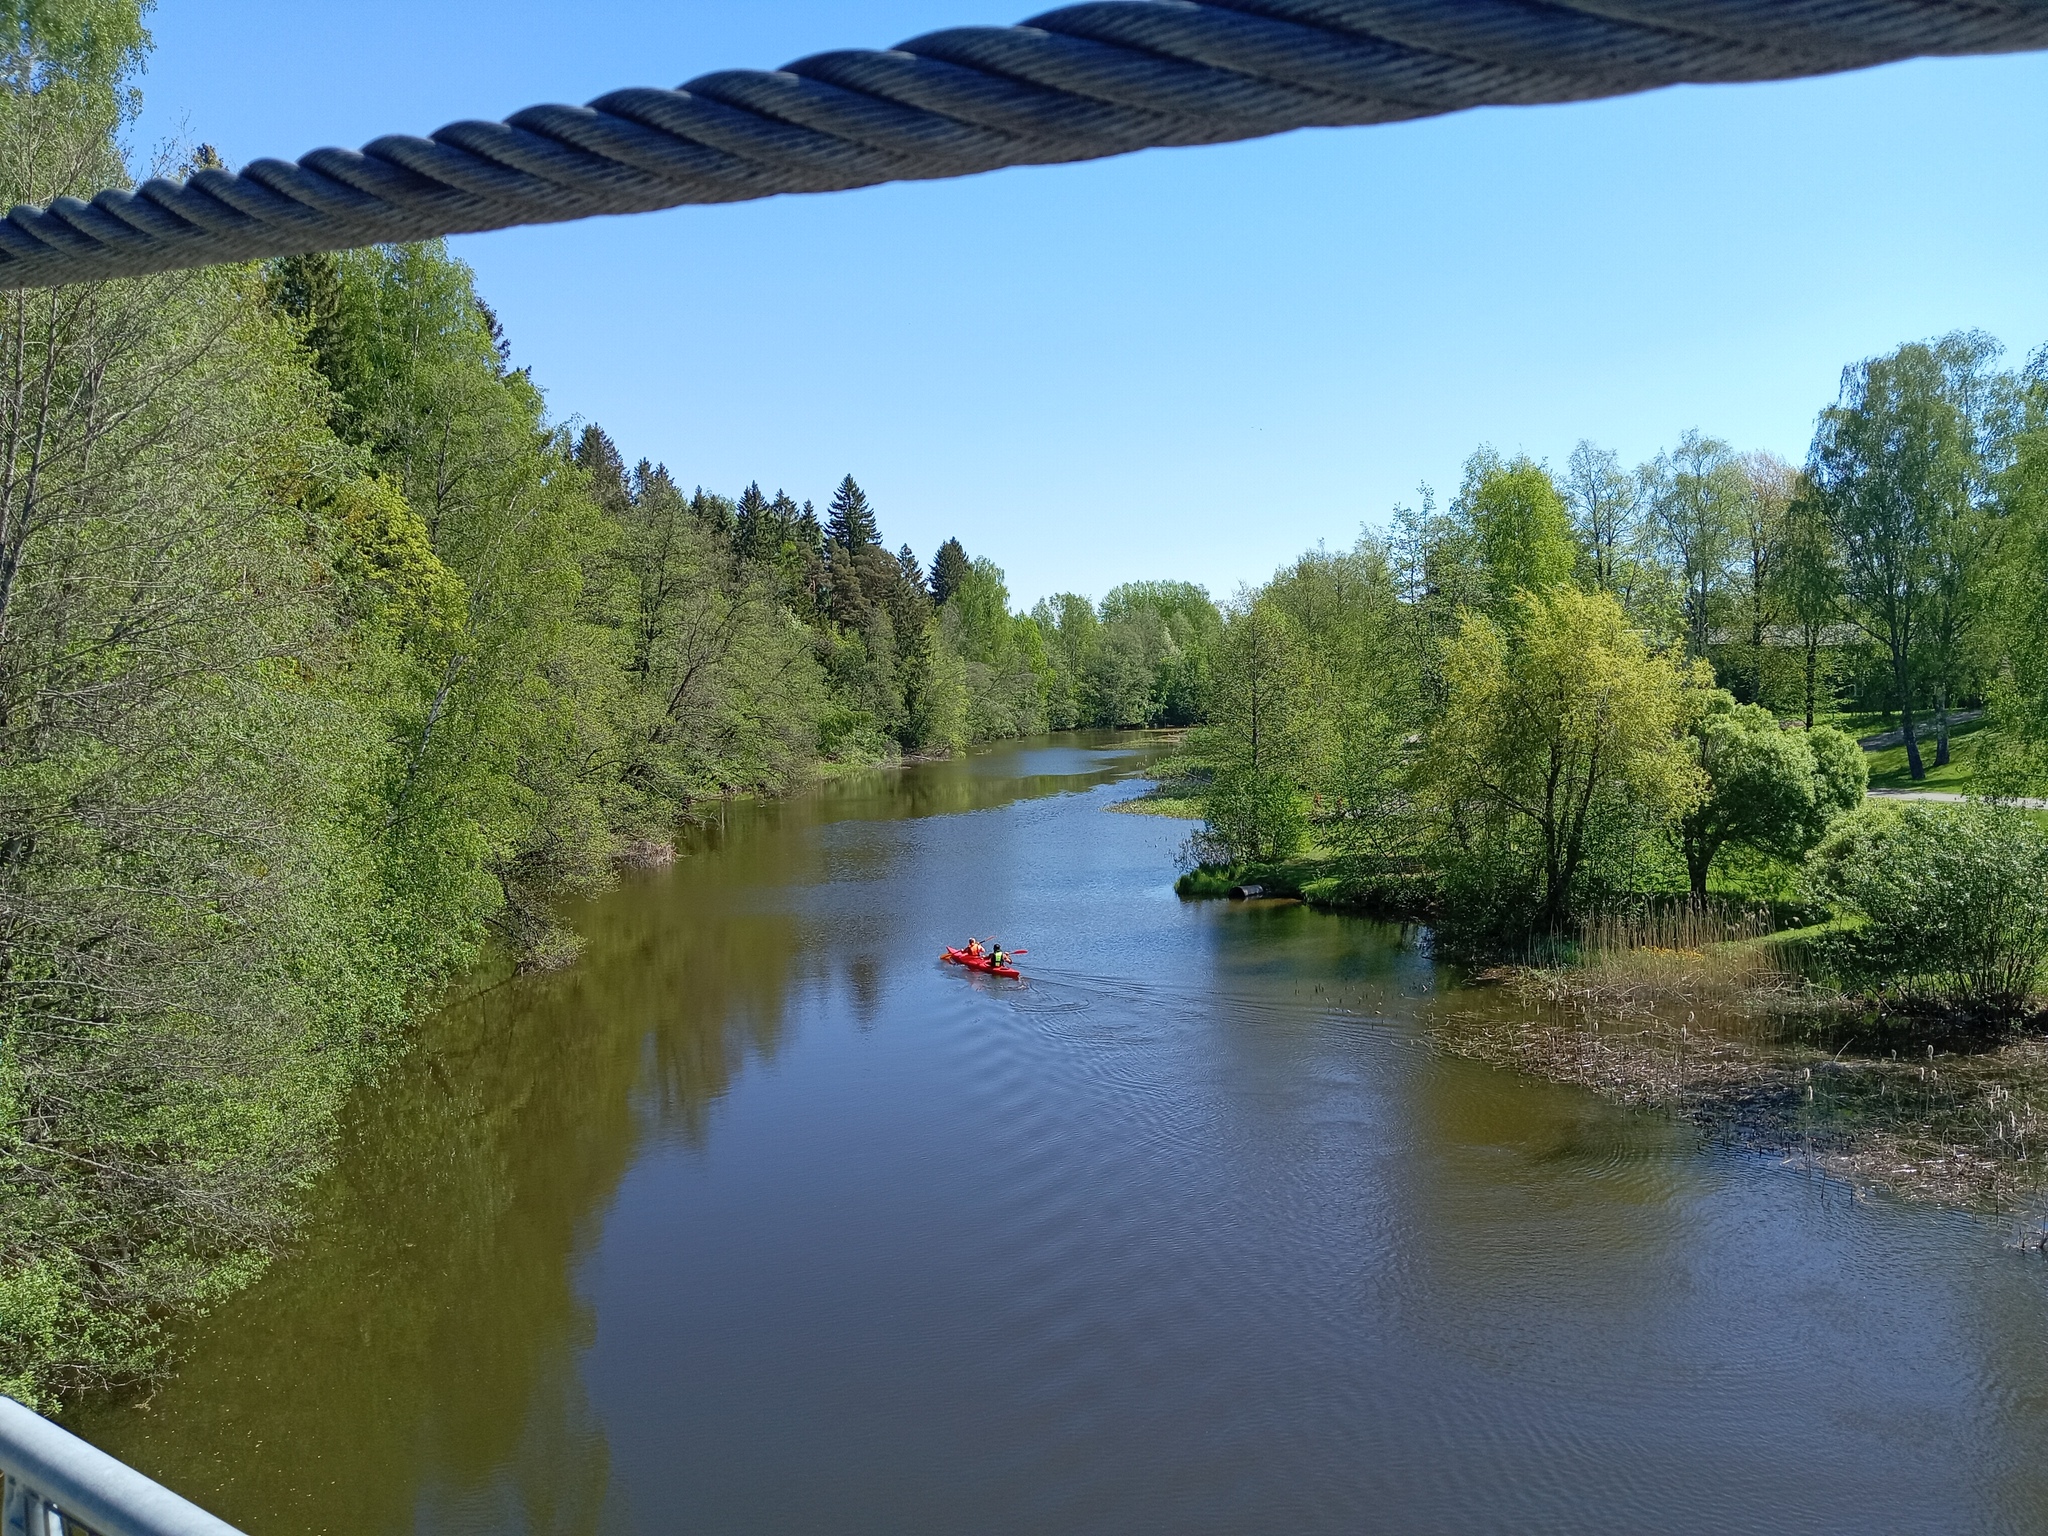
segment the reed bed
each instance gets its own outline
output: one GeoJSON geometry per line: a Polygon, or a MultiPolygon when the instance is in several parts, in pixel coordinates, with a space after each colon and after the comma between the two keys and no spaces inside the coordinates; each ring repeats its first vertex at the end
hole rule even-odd
{"type": "Polygon", "coordinates": [[[1594,1090],[1615,1102],[1678,1113],[1725,1143],[1780,1157],[1843,1179],[1858,1191],[2014,1216],[2016,1242],[2048,1247],[2048,1040],[2024,1036],[1967,1047],[1915,1034],[1916,1022],[1870,1010],[1816,985],[1781,962],[1767,913],[1675,907],[1602,918],[1561,943],[1549,940],[1526,962],[1483,973],[1492,988],[1464,995],[1439,1018],[1439,1039],[1451,1053],[1594,1090]]]}
{"type": "Polygon", "coordinates": [[[1523,999],[1555,1007],[1597,1010],[1602,1016],[1652,1018],[1675,1009],[1779,1012],[1824,1001],[1828,996],[1789,968],[1768,942],[1775,929],[1768,912],[1758,909],[1732,911],[1708,904],[1689,902],[1640,911],[1601,915],[1569,935],[1550,935],[1532,945],[1524,961],[1483,972],[1482,980],[1503,984],[1523,999]]]}

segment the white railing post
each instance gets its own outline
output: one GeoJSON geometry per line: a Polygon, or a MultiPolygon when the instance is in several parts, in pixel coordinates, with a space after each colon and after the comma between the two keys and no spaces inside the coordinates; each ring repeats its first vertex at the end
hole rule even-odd
{"type": "Polygon", "coordinates": [[[4,1476],[4,1519],[0,1519],[0,1536],[242,1536],[234,1528],[11,1399],[0,1396],[0,1476],[4,1476]]]}

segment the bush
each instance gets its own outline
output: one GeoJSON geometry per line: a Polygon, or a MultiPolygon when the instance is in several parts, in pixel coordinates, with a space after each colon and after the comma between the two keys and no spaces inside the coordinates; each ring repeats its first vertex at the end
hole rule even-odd
{"type": "Polygon", "coordinates": [[[1810,859],[1805,879],[1814,893],[1868,922],[1857,941],[1861,968],[1904,993],[1987,1018],[2009,1018],[2026,1010],[2048,952],[2048,833],[2021,811],[1982,805],[1953,809],[1917,805],[1906,808],[1870,807],[1843,819],[1810,859]]]}
{"type": "Polygon", "coordinates": [[[1285,860],[1299,853],[1307,841],[1308,819],[1300,790],[1281,774],[1229,766],[1217,772],[1203,802],[1205,828],[1194,839],[1195,853],[1206,861],[1285,860]]]}

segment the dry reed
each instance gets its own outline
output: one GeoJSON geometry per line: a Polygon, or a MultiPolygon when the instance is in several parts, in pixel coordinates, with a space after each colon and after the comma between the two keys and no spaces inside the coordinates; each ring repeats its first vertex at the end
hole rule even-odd
{"type": "Polygon", "coordinates": [[[1591,1089],[1621,1103],[1673,1110],[1730,1144],[1788,1159],[1843,1179],[1858,1190],[1881,1189],[1907,1199],[2029,1216],[2017,1239],[2037,1246],[2048,1241],[2040,1194],[2048,1184],[2048,1040],[2020,1037],[1987,1050],[1954,1052],[1926,1043],[1887,1048],[1899,1021],[1870,1015],[1786,969],[1772,949],[1767,915],[1675,908],[1601,919],[1573,938],[1574,963],[1504,966],[1482,977],[1499,984],[1484,1007],[1457,1006],[1439,1017],[1440,1039],[1452,1053],[1591,1089]]]}

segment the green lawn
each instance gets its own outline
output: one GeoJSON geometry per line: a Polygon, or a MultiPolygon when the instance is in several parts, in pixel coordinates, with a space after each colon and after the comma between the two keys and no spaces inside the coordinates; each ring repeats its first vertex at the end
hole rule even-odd
{"type": "Polygon", "coordinates": [[[1831,726],[1857,738],[1896,729],[1896,718],[1888,712],[1841,712],[1833,714],[1821,713],[1816,720],[1816,724],[1831,726]]]}
{"type": "Polygon", "coordinates": [[[1916,728],[1927,778],[1916,784],[1910,777],[1904,745],[1867,754],[1872,788],[1933,790],[1967,794],[1973,790],[1977,752],[1996,737],[1981,718],[1951,728],[1951,763],[1939,769],[1934,766],[1935,746],[1931,730],[1923,734],[1916,728]]]}

